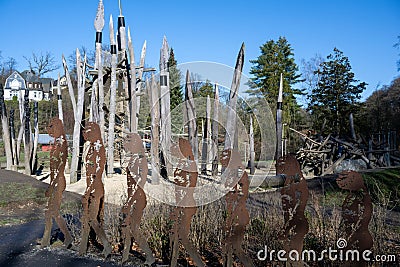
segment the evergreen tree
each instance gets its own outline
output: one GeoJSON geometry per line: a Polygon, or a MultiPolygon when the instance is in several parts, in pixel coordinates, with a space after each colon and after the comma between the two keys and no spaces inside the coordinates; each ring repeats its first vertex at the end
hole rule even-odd
{"type": "Polygon", "coordinates": [[[293,50],[285,37],[280,37],[277,41],[271,40],[268,41],[260,47],[261,54],[256,60],[249,60],[253,65],[249,73],[255,76],[251,80],[250,89],[248,93],[253,96],[260,97],[265,97],[271,107],[273,112],[275,113],[278,94],[280,79],[280,75],[282,72],[284,78],[283,85],[283,118],[285,123],[290,123],[293,116],[299,108],[295,96],[302,94],[302,90],[293,88],[293,85],[301,81],[299,73],[297,75],[298,67],[295,62],[294,57],[293,50]]]}
{"type": "Polygon", "coordinates": [[[177,62],[175,59],[174,52],[172,48],[171,47],[168,63],[169,75],[170,97],[170,107],[172,111],[175,107],[176,107],[183,102],[183,96],[181,82],[180,84],[181,78],[181,73],[179,69],[177,67],[177,62]]]}
{"type": "Polygon", "coordinates": [[[321,129],[321,125],[325,125],[324,132],[334,132],[340,136],[348,133],[349,126],[349,114],[356,111],[359,105],[358,101],[366,87],[366,82],[357,83],[360,82],[354,78],[354,74],[351,70],[351,66],[348,58],[335,47],[333,53],[328,56],[326,61],[321,63],[320,67],[316,72],[320,78],[317,87],[314,88],[310,96],[310,104],[309,108],[314,116],[317,118],[316,123],[316,129],[321,129]]]}

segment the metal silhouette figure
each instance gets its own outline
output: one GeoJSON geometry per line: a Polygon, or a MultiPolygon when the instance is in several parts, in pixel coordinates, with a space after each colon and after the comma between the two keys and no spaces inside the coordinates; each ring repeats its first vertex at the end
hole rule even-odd
{"type": "Polygon", "coordinates": [[[81,255],[85,254],[87,250],[88,240],[91,227],[102,242],[104,247],[103,252],[104,256],[108,257],[112,249],[108,241],[101,222],[99,214],[101,214],[104,201],[104,186],[102,180],[102,176],[105,165],[105,149],[102,141],[100,129],[97,123],[89,122],[83,132],[84,140],[90,142],[88,151],[85,159],[87,188],[82,198],[83,211],[82,224],[82,235],[79,253],[81,255]]]}
{"type": "Polygon", "coordinates": [[[226,149],[222,153],[221,160],[222,168],[224,169],[225,183],[226,188],[230,189],[225,197],[227,213],[227,216],[225,224],[225,247],[223,248],[224,256],[224,267],[232,266],[233,262],[233,254],[235,254],[238,258],[246,267],[250,267],[254,266],[251,259],[246,254],[243,250],[241,245],[244,238],[246,227],[250,221],[249,213],[246,207],[246,202],[248,198],[249,190],[249,184],[248,175],[244,168],[241,161],[240,154],[235,150],[226,149]],[[239,169],[243,173],[238,180],[239,169]]]}
{"type": "Polygon", "coordinates": [[[124,147],[128,157],[130,157],[127,168],[126,167],[127,174],[128,198],[122,208],[123,219],[122,228],[122,236],[124,245],[122,263],[127,262],[132,243],[132,236],[136,240],[140,247],[146,253],[146,260],[145,264],[151,265],[155,260],[146,240],[140,232],[140,223],[143,215],[143,211],[147,204],[146,194],[143,189],[147,178],[148,170],[148,165],[142,141],[139,134],[135,133],[130,133],[125,137],[124,147]]]}
{"type": "Polygon", "coordinates": [[[369,223],[372,215],[372,201],[367,189],[363,181],[362,175],[354,171],[347,171],[340,174],[336,181],[340,188],[349,191],[342,205],[342,221],[340,226],[344,231],[344,237],[347,242],[346,250],[356,249],[361,252],[373,248],[373,240],[368,228],[369,223]]]}
{"type": "Polygon", "coordinates": [[[170,215],[170,218],[173,223],[170,238],[170,249],[172,253],[170,266],[176,267],[179,249],[179,239],[187,252],[197,266],[205,266],[205,264],[202,260],[200,255],[195,247],[190,242],[188,238],[192,218],[196,212],[196,203],[193,194],[197,182],[198,174],[197,166],[194,160],[194,155],[189,141],[185,139],[179,138],[178,145],[172,146],[171,151],[172,156],[177,158],[178,162],[174,174],[176,206],[170,215]]]}
{"type": "Polygon", "coordinates": [[[64,246],[68,248],[72,243],[73,240],[69,232],[64,219],[62,217],[59,212],[62,199],[62,195],[66,187],[66,182],[64,172],[68,153],[67,151],[68,147],[62,122],[57,118],[53,118],[47,127],[48,134],[54,138],[54,143],[50,151],[50,183],[44,195],[50,199],[48,199],[47,208],[45,212],[45,228],[43,237],[41,243],[41,247],[45,247],[50,245],[50,241],[52,224],[52,219],[54,219],[64,235],[64,246]]]}
{"type": "Polygon", "coordinates": [[[285,182],[283,187],[281,190],[282,205],[284,217],[284,226],[280,238],[281,240],[285,240],[285,248],[287,252],[295,250],[301,253],[303,246],[303,240],[309,229],[309,225],[304,213],[306,207],[309,194],[307,184],[302,174],[300,165],[294,155],[287,155],[279,158],[276,165],[277,173],[285,176],[285,182]]]}

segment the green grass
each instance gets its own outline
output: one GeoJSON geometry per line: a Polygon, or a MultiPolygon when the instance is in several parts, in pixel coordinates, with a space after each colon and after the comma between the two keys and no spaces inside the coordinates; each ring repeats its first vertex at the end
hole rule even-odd
{"type": "Polygon", "coordinates": [[[39,204],[42,204],[46,202],[46,199],[44,195],[45,189],[41,188],[35,188],[28,184],[9,182],[11,183],[4,183],[0,184],[0,207],[4,207],[13,202],[20,202],[33,201],[39,204]]]}

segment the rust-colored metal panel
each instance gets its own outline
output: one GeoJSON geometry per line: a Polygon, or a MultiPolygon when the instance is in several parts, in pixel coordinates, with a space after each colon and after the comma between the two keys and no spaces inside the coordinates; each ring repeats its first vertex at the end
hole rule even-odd
{"type": "Polygon", "coordinates": [[[302,174],[299,162],[297,160],[294,155],[285,155],[284,157],[280,157],[277,162],[276,167],[277,174],[284,175],[285,179],[284,187],[281,190],[282,205],[284,216],[284,226],[281,234],[280,239],[285,240],[285,251],[297,250],[300,254],[303,248],[303,240],[309,229],[309,225],[304,213],[309,194],[307,184],[302,174]]]}
{"type": "Polygon", "coordinates": [[[349,191],[342,205],[342,221],[340,227],[343,232],[344,236],[342,236],[347,242],[346,250],[352,250],[356,249],[361,252],[366,250],[370,250],[373,246],[373,240],[368,228],[369,223],[371,219],[373,208],[371,198],[365,185],[361,174],[354,171],[345,171],[340,174],[336,181],[340,188],[349,191]]]}
{"type": "Polygon", "coordinates": [[[45,193],[45,196],[49,198],[46,211],[45,212],[45,228],[43,237],[41,243],[41,247],[49,246],[51,237],[52,219],[54,219],[64,235],[64,246],[69,247],[72,243],[73,240],[64,220],[59,212],[61,204],[63,191],[66,189],[66,183],[64,173],[68,153],[67,149],[68,147],[62,122],[57,118],[53,118],[47,126],[47,130],[49,135],[54,138],[54,144],[51,148],[50,153],[50,183],[48,188],[45,193]]]}
{"type": "Polygon", "coordinates": [[[221,159],[222,167],[227,174],[225,186],[231,190],[225,196],[227,215],[225,226],[225,245],[223,249],[224,255],[224,267],[232,266],[233,262],[233,254],[235,254],[238,258],[246,267],[250,266],[254,266],[251,259],[246,254],[241,247],[244,237],[246,228],[250,221],[249,213],[246,207],[246,203],[249,193],[249,184],[248,175],[244,167],[241,162],[240,155],[236,150],[226,149],[222,152],[221,159]],[[237,177],[240,169],[242,173],[239,180],[237,177]]]}
{"type": "Polygon", "coordinates": [[[128,165],[126,169],[127,175],[127,184],[128,188],[127,195],[127,200],[122,207],[123,221],[121,227],[122,237],[124,245],[122,263],[127,262],[132,243],[132,237],[136,240],[140,248],[146,253],[146,262],[144,263],[150,265],[155,262],[153,254],[140,230],[140,223],[143,216],[143,211],[147,204],[146,194],[143,189],[147,178],[148,170],[148,165],[142,141],[140,135],[136,133],[129,133],[125,138],[124,146],[126,154],[126,157],[129,157],[128,165]]]}
{"type": "Polygon", "coordinates": [[[79,250],[79,254],[82,255],[86,253],[90,229],[92,228],[97,236],[102,242],[104,247],[103,252],[104,256],[108,257],[111,252],[111,246],[108,241],[103,228],[102,218],[104,198],[104,186],[102,180],[102,176],[105,165],[105,149],[102,141],[100,129],[98,124],[93,122],[89,122],[84,129],[83,134],[84,140],[89,142],[89,148],[85,159],[87,188],[82,198],[83,211],[82,220],[82,236],[79,250]]]}

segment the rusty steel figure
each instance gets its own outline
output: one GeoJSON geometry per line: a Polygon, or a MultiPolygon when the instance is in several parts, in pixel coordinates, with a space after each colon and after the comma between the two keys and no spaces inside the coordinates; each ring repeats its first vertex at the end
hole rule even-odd
{"type": "Polygon", "coordinates": [[[344,201],[342,207],[342,221],[340,226],[344,231],[344,237],[347,242],[346,250],[351,250],[356,249],[361,252],[366,250],[370,250],[373,246],[373,240],[368,228],[369,223],[372,215],[372,201],[367,189],[363,181],[362,175],[354,171],[345,171],[340,174],[336,181],[340,188],[349,191],[349,192],[344,201]]]}
{"type": "Polygon", "coordinates": [[[241,246],[244,238],[246,227],[250,221],[249,213],[246,207],[246,202],[248,198],[249,190],[249,184],[248,175],[244,168],[241,161],[240,154],[235,150],[226,149],[222,152],[221,163],[225,173],[226,178],[225,182],[225,186],[230,189],[225,198],[226,203],[227,215],[225,226],[225,237],[224,258],[224,267],[232,266],[233,262],[233,254],[235,254],[245,267],[254,266],[251,259],[246,255],[241,246]],[[239,180],[238,179],[239,170],[241,170],[242,174],[239,180]]]}
{"type": "Polygon", "coordinates": [[[286,251],[296,250],[296,251],[301,252],[303,248],[303,240],[309,229],[309,225],[304,213],[307,203],[309,193],[307,184],[302,174],[300,165],[294,155],[286,155],[278,159],[276,166],[277,174],[285,175],[285,182],[283,187],[281,190],[282,205],[284,217],[284,227],[281,234],[280,239],[285,240],[285,247],[286,251]]]}
{"type": "Polygon", "coordinates": [[[196,265],[197,266],[205,266],[205,264],[202,260],[200,255],[194,246],[190,242],[188,238],[192,218],[196,212],[196,203],[193,194],[197,182],[198,174],[197,166],[194,160],[194,155],[189,141],[185,139],[179,138],[178,145],[171,146],[171,155],[179,159],[174,174],[176,205],[170,216],[170,218],[173,223],[170,239],[170,249],[172,253],[170,266],[177,266],[177,261],[179,249],[179,239],[196,265]]]}
{"type": "Polygon", "coordinates": [[[105,149],[102,141],[101,134],[98,124],[93,122],[89,122],[83,132],[84,140],[90,142],[89,148],[85,159],[87,188],[82,198],[83,211],[82,222],[82,238],[79,250],[80,255],[86,254],[90,229],[92,228],[97,236],[102,242],[104,247],[103,252],[104,256],[108,257],[111,252],[112,248],[108,241],[100,220],[99,215],[102,211],[102,206],[104,202],[104,186],[102,180],[102,176],[105,165],[105,149]]]}
{"type": "Polygon", "coordinates": [[[53,118],[47,127],[48,134],[55,139],[50,152],[50,183],[44,195],[49,198],[46,211],[45,212],[45,228],[43,237],[41,243],[41,248],[50,245],[50,241],[52,224],[52,219],[54,219],[64,235],[64,246],[68,248],[72,243],[73,240],[64,220],[61,216],[59,211],[61,204],[63,191],[66,189],[66,182],[64,172],[68,153],[67,151],[68,147],[62,122],[57,118],[53,118]]]}
{"type": "Polygon", "coordinates": [[[143,189],[147,178],[148,170],[148,165],[142,141],[139,134],[135,133],[130,133],[125,137],[124,147],[128,157],[130,157],[126,171],[127,171],[127,181],[128,191],[127,200],[122,208],[123,219],[122,228],[122,236],[124,245],[122,263],[127,262],[132,243],[132,236],[136,240],[140,247],[146,253],[146,260],[145,264],[151,265],[155,260],[146,240],[141,233],[139,227],[143,215],[143,211],[147,204],[146,194],[143,189]]]}

